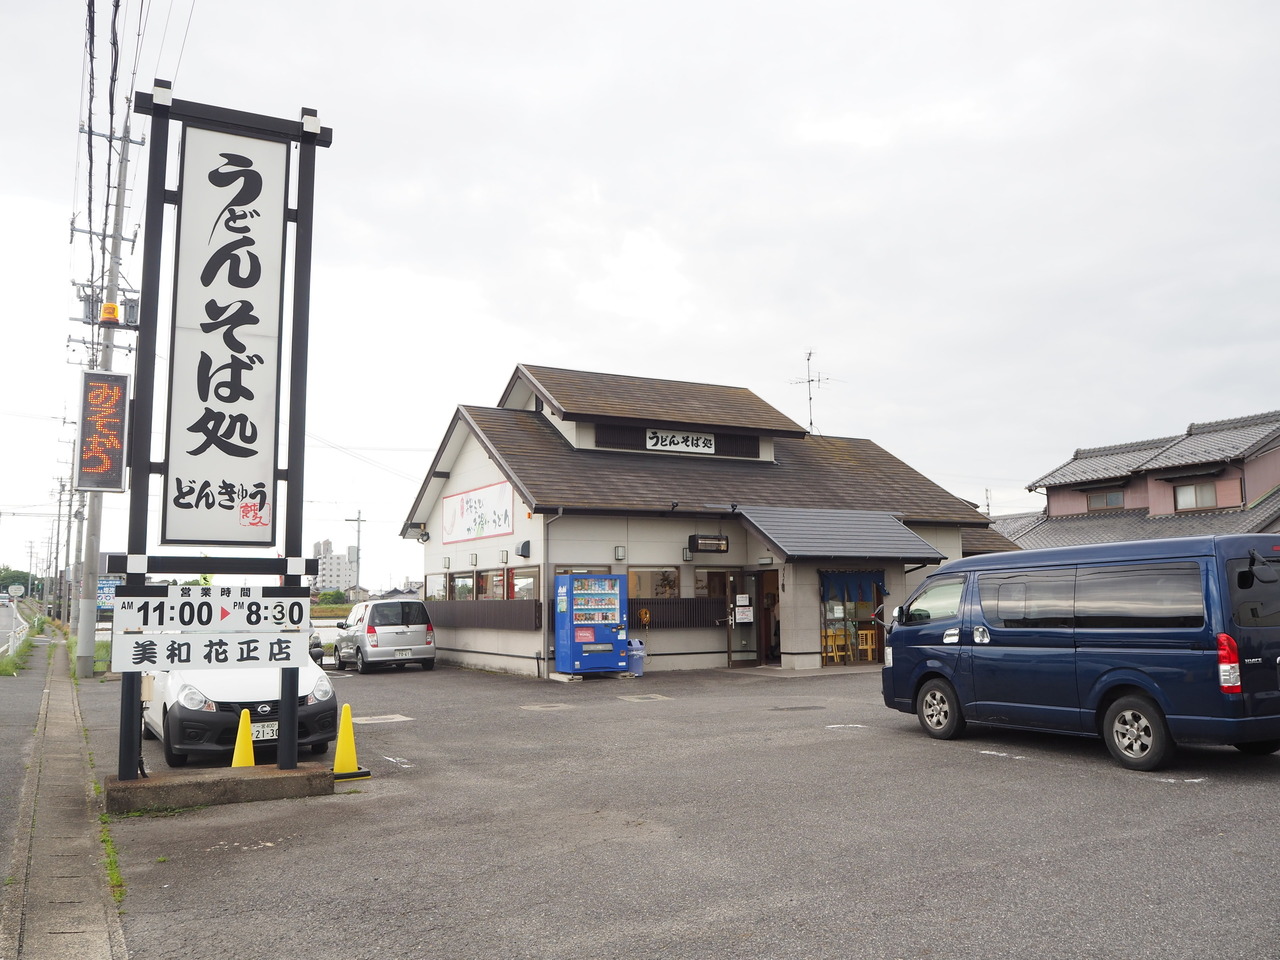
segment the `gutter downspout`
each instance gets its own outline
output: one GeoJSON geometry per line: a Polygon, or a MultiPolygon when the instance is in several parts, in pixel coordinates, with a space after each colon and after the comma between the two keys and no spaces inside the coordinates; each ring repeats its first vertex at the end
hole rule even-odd
{"type": "MultiPolygon", "coordinates": [[[[544,516],[544,532],[543,539],[545,588],[544,589],[545,601],[543,658],[547,665],[547,679],[549,677],[554,659],[555,614],[554,569],[550,556],[550,525],[563,517],[563,507],[559,507],[555,516],[544,516]]],[[[539,666],[539,678],[542,678],[541,670],[539,666]]]]}

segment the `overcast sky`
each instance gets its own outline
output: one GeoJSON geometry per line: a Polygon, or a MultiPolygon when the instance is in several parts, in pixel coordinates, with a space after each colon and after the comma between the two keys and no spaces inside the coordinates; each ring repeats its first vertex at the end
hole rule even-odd
{"type": "MultiPolygon", "coordinates": [[[[122,3],[119,95],[170,78],[177,98],[292,119],[313,106],[335,141],[319,154],[309,389],[305,543],[353,544],[361,513],[364,584],[377,590],[421,574],[419,549],[396,536],[457,404],[495,405],[517,362],[746,387],[803,424],[822,434],[870,438],[951,492],[1000,514],[1040,507],[1026,486],[1085,447],[1178,434],[1190,424],[1280,409],[1275,382],[1280,352],[1280,184],[1277,179],[1280,6],[1270,2],[965,2],[961,0],[737,0],[388,2],[122,3]]],[[[72,287],[92,270],[87,240],[69,243],[71,217],[89,226],[84,3],[6,3],[0,76],[10,105],[0,172],[5,313],[0,418],[8,449],[0,491],[0,562],[20,568],[49,556],[58,479],[69,476],[80,338],[87,334],[72,287]]],[[[94,127],[107,126],[110,4],[99,2],[94,127]]],[[[125,496],[106,495],[103,549],[124,549],[125,496]]],[[[125,232],[141,222],[145,163],[136,162],[125,232]]],[[[103,141],[97,141],[93,216],[101,222],[103,141]]],[[[125,259],[126,280],[141,285],[140,255],[125,259]]]]}

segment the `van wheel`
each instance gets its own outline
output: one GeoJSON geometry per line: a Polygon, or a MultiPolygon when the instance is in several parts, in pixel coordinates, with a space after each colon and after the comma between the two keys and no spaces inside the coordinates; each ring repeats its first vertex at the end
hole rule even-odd
{"type": "Polygon", "coordinates": [[[329,742],[326,741],[312,744],[310,748],[313,755],[323,755],[327,753],[329,749],[329,742]]]}
{"type": "Polygon", "coordinates": [[[337,645],[335,643],[333,656],[334,658],[334,665],[333,669],[336,671],[346,671],[346,665],[343,661],[337,645]]]}
{"type": "Polygon", "coordinates": [[[1245,754],[1255,756],[1261,756],[1273,754],[1280,750],[1280,740],[1266,740],[1262,741],[1257,741],[1233,744],[1236,749],[1245,754]]]}
{"type": "Polygon", "coordinates": [[[1114,759],[1127,769],[1138,771],[1152,771],[1164,765],[1172,758],[1174,745],[1162,712],[1154,702],[1145,696],[1131,695],[1118,698],[1106,711],[1103,726],[1103,734],[1108,748],[1114,759]]]}
{"type": "Polygon", "coordinates": [[[371,669],[365,659],[361,650],[357,647],[355,654],[355,661],[356,669],[359,674],[368,674],[371,669]]]}
{"type": "Polygon", "coordinates": [[[436,660],[432,659],[422,661],[422,666],[424,670],[429,671],[434,669],[436,660]]]}
{"type": "Polygon", "coordinates": [[[937,739],[952,739],[960,735],[966,727],[966,722],[961,712],[955,690],[947,681],[935,678],[926,682],[920,691],[917,701],[917,715],[922,728],[930,736],[937,739]]]}

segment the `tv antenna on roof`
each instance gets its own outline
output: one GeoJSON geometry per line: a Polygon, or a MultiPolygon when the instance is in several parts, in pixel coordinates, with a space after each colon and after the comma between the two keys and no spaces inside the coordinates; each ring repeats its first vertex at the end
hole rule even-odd
{"type": "Polygon", "coordinates": [[[792,380],[793,385],[803,383],[807,385],[808,391],[809,429],[810,434],[814,433],[813,412],[813,389],[815,385],[820,387],[822,382],[827,379],[820,374],[814,375],[811,370],[811,359],[814,351],[806,351],[806,378],[802,380],[792,380]]]}

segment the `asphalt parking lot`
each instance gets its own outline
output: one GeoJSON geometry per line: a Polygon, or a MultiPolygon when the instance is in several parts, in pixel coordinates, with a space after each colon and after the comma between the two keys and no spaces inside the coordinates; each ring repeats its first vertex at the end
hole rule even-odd
{"type": "MultiPolygon", "coordinates": [[[[374,777],[344,784],[330,797],[185,810],[168,816],[118,818],[111,825],[127,889],[122,922],[131,957],[458,958],[1195,958],[1280,956],[1279,757],[1248,758],[1229,748],[1184,749],[1172,770],[1137,775],[1116,767],[1099,741],[976,730],[957,742],[932,741],[906,716],[881,705],[877,671],[790,677],[760,670],[671,673],[563,684],[440,667],[333,676],[340,702],[351,703],[359,761],[374,777]]],[[[114,772],[119,683],[82,681],[78,692],[99,776],[114,772]]],[[[148,768],[163,769],[159,747],[144,742],[148,768]]]]}

